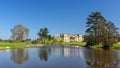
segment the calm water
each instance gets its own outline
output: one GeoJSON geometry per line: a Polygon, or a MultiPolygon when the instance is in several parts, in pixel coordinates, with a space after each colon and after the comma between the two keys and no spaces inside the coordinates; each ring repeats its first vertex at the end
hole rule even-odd
{"type": "Polygon", "coordinates": [[[66,46],[47,46],[45,47],[41,47],[27,48],[19,49],[5,50],[1,50],[0,53],[0,68],[120,68],[120,51],[110,51],[100,50],[88,49],[80,47],[66,46]]]}

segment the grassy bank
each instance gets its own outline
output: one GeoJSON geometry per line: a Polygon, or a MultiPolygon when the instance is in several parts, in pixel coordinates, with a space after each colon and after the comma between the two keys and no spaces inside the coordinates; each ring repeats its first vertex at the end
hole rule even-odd
{"type": "Polygon", "coordinates": [[[117,43],[112,45],[114,46],[111,47],[111,49],[120,49],[120,42],[117,43]]]}
{"type": "MultiPolygon", "coordinates": [[[[42,46],[42,44],[41,43],[33,44],[30,42],[26,42],[20,43],[22,42],[16,43],[4,42],[0,42],[0,51],[1,49],[5,49],[18,48],[23,48],[27,47],[25,48],[37,46],[42,46]]],[[[58,45],[74,45],[77,46],[75,45],[83,47],[86,45],[86,42],[63,42],[58,45]]],[[[111,49],[116,49],[116,50],[120,49],[120,42],[117,43],[112,46],[111,45],[111,49]]],[[[102,49],[103,46],[100,44],[98,45],[90,46],[90,48],[97,49],[102,49]]]]}
{"type": "MultiPolygon", "coordinates": [[[[118,43],[112,45],[110,48],[111,49],[116,50],[120,50],[120,42],[116,42],[118,43]]],[[[104,46],[101,44],[97,45],[90,46],[90,48],[97,49],[104,49],[102,47],[104,46]]]]}
{"type": "MultiPolygon", "coordinates": [[[[75,45],[83,47],[85,47],[86,43],[87,42],[63,42],[59,44],[62,45],[75,45]]],[[[120,42],[115,43],[117,44],[112,44],[114,45],[110,47],[110,49],[115,50],[120,50],[120,42]]],[[[94,45],[89,47],[89,48],[98,49],[103,49],[103,45],[101,44],[97,45],[94,45]]]]}
{"type": "Polygon", "coordinates": [[[6,49],[19,48],[29,47],[41,45],[39,44],[34,44],[34,45],[31,43],[26,42],[22,43],[21,42],[17,43],[13,43],[5,42],[0,42],[0,51],[2,49],[6,49]]]}
{"type": "MultiPolygon", "coordinates": [[[[0,49],[5,49],[18,48],[30,47],[37,46],[42,46],[42,44],[41,43],[33,44],[31,42],[27,42],[21,43],[22,42],[16,43],[4,42],[0,42],[0,49]]],[[[85,46],[86,43],[84,42],[63,42],[58,45],[74,45],[81,46],[85,46]]]]}
{"type": "Polygon", "coordinates": [[[74,45],[81,46],[85,46],[86,44],[86,42],[62,42],[61,45],[74,45]]]}

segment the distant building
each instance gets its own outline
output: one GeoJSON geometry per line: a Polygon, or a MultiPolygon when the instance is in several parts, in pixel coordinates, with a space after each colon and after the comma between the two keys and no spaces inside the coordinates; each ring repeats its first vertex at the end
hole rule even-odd
{"type": "Polygon", "coordinates": [[[77,34],[58,34],[60,35],[55,35],[55,36],[58,40],[63,39],[65,43],[66,42],[82,42],[84,40],[83,35],[77,34]]]}

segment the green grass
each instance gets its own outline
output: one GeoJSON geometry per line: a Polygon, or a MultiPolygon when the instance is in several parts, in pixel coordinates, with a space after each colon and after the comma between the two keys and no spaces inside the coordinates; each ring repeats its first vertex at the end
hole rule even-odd
{"type": "MultiPolygon", "coordinates": [[[[16,43],[4,42],[0,42],[0,50],[3,49],[7,49],[20,48],[30,47],[35,46],[40,46],[43,45],[39,43],[37,44],[33,44],[29,42],[30,43],[26,42],[22,43],[20,42],[16,43]]],[[[86,43],[84,42],[62,42],[64,43],[60,43],[60,45],[74,45],[85,46],[86,43]]]]}
{"type": "Polygon", "coordinates": [[[120,42],[117,43],[112,45],[114,46],[110,47],[113,49],[120,49],[120,42]]]}
{"type": "MultiPolygon", "coordinates": [[[[117,44],[112,44],[114,45],[109,48],[115,50],[120,50],[120,42],[115,43],[117,44]]],[[[97,49],[102,49],[103,45],[101,44],[97,45],[90,46],[90,48],[97,49]]]]}
{"type": "MultiPolygon", "coordinates": [[[[5,49],[18,48],[30,47],[35,46],[40,46],[43,45],[39,43],[37,44],[32,44],[31,42],[27,42],[21,43],[20,42],[16,43],[4,42],[0,42],[0,49],[5,49]]],[[[74,45],[81,46],[82,47],[86,45],[86,42],[63,42],[58,45],[74,45]]],[[[120,42],[117,43],[112,46],[111,45],[111,49],[120,49],[120,42]]],[[[104,47],[100,44],[98,45],[90,46],[91,48],[96,49],[101,49],[101,47],[104,47]]]]}
{"type": "Polygon", "coordinates": [[[97,49],[102,49],[103,45],[101,44],[96,45],[90,46],[90,48],[97,49]]]}
{"type": "Polygon", "coordinates": [[[73,45],[84,46],[86,45],[86,42],[62,42],[61,45],[73,45]]]}
{"type": "Polygon", "coordinates": [[[25,43],[14,43],[4,42],[0,42],[0,47],[3,46],[3,47],[6,46],[14,46],[25,45],[25,43]]]}
{"type": "MultiPolygon", "coordinates": [[[[20,43],[14,43],[4,42],[0,42],[0,49],[5,49],[18,48],[29,47],[34,46],[38,46],[38,44],[34,44],[34,45],[30,43],[25,42],[23,43],[18,42],[20,43]]],[[[40,44],[39,43],[39,45],[40,45],[40,44]]]]}

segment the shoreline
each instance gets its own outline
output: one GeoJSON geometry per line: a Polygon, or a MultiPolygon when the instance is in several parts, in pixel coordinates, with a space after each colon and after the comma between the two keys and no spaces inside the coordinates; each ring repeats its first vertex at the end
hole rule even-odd
{"type": "MultiPolygon", "coordinates": [[[[14,49],[19,48],[29,48],[37,46],[62,46],[60,45],[68,46],[72,45],[73,46],[81,47],[85,47],[86,43],[87,42],[65,42],[55,45],[48,45],[38,44],[24,43],[7,43],[3,42],[1,43],[0,41],[0,50],[14,49]]],[[[110,50],[120,50],[120,42],[119,42],[115,44],[111,47],[110,46],[110,50]]],[[[97,45],[93,46],[87,47],[85,48],[98,49],[103,49],[101,45],[97,45]]]]}
{"type": "Polygon", "coordinates": [[[28,48],[38,46],[55,46],[65,45],[66,46],[70,45],[83,47],[86,43],[84,42],[72,42],[70,43],[71,42],[65,43],[67,42],[57,44],[53,44],[53,45],[52,44],[46,45],[38,43],[36,44],[28,43],[24,42],[26,43],[14,43],[4,42],[0,42],[0,50],[12,49],[19,48],[28,48]]]}

